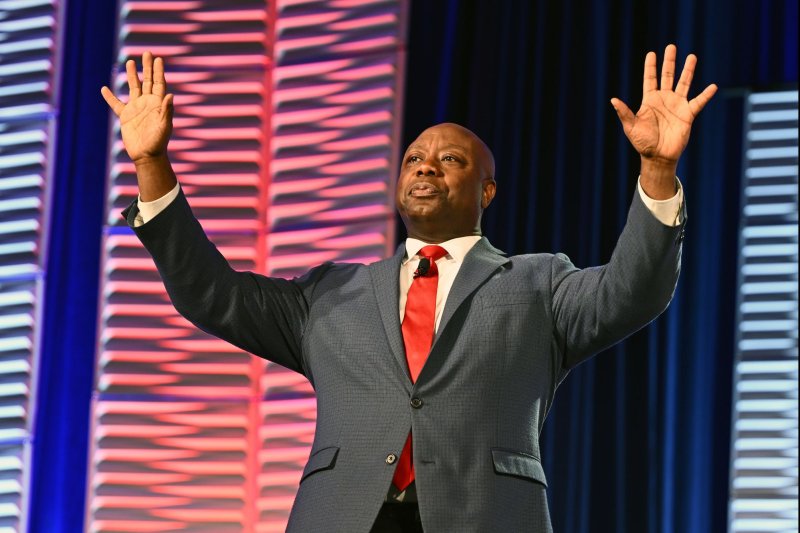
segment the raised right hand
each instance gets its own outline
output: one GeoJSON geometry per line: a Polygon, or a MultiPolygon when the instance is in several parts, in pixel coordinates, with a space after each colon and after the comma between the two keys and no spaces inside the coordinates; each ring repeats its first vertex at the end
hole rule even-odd
{"type": "Polygon", "coordinates": [[[107,86],[102,87],[101,94],[109,106],[120,119],[122,139],[128,155],[135,164],[146,164],[148,160],[166,157],[167,144],[172,131],[173,95],[166,93],[163,59],[159,57],[154,60],[152,54],[148,51],[143,54],[143,79],[141,84],[137,73],[135,61],[131,60],[126,62],[126,70],[129,89],[129,98],[127,104],[120,101],[107,86]]]}

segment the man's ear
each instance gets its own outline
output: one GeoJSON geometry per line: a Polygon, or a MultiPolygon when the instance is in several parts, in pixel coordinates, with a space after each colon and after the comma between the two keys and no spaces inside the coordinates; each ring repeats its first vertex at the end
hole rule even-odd
{"type": "Polygon", "coordinates": [[[486,209],[490,204],[496,193],[496,181],[492,178],[486,178],[483,183],[483,187],[481,205],[482,209],[486,209]]]}

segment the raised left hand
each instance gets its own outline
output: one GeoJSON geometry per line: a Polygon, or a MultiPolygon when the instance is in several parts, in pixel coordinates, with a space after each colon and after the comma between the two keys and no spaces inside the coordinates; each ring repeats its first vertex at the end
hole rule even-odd
{"type": "Polygon", "coordinates": [[[656,54],[650,51],[646,56],[644,69],[643,90],[643,98],[639,109],[635,115],[626,104],[614,97],[611,102],[619,117],[626,135],[643,160],[667,167],[677,166],[678,160],[687,145],[693,121],[715,93],[717,89],[716,84],[711,84],[692,100],[687,99],[697,60],[696,55],[690,54],[687,58],[677,86],[673,89],[677,50],[675,45],[671,44],[666,47],[662,68],[660,89],[657,80],[656,54]]]}

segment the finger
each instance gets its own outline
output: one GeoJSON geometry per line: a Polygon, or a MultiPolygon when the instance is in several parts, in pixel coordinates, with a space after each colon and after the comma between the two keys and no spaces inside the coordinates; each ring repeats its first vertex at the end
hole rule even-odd
{"type": "Polygon", "coordinates": [[[695,70],[697,59],[694,54],[690,54],[687,58],[675,91],[677,95],[687,98],[695,70]]]}
{"type": "Polygon", "coordinates": [[[141,88],[135,62],[135,61],[129,59],[126,63],[126,71],[130,97],[129,99],[133,100],[137,98],[141,95],[141,88]]]}
{"type": "Polygon", "coordinates": [[[661,84],[660,86],[661,90],[672,91],[673,89],[676,60],[676,53],[677,49],[674,44],[669,44],[665,50],[664,61],[662,67],[661,84]]]}
{"type": "Polygon", "coordinates": [[[657,82],[656,55],[653,51],[647,53],[645,60],[644,68],[643,89],[644,94],[658,89],[657,82]]]}
{"type": "Polygon", "coordinates": [[[611,104],[614,108],[623,126],[624,131],[629,131],[633,124],[635,116],[628,106],[623,102],[617,98],[611,98],[611,104]]]}
{"type": "Polygon", "coordinates": [[[120,116],[125,106],[112,92],[108,87],[104,86],[101,89],[101,94],[106,102],[115,114],[116,116],[120,116]]]}
{"type": "Polygon", "coordinates": [[[717,91],[717,84],[711,84],[699,95],[690,101],[689,100],[689,105],[692,112],[696,117],[704,107],[711,99],[717,91]]]}
{"type": "Polygon", "coordinates": [[[160,96],[165,96],[167,88],[164,72],[164,65],[162,57],[157,57],[154,62],[153,75],[153,85],[152,89],[153,93],[160,96]]]}
{"type": "Polygon", "coordinates": [[[152,94],[153,82],[153,57],[151,52],[145,51],[142,57],[142,63],[143,67],[142,94],[152,94]]]}

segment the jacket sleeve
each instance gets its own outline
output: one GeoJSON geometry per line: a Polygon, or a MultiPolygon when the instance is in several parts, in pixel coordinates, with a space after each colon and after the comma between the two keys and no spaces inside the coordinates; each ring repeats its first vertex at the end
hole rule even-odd
{"type": "Polygon", "coordinates": [[[138,209],[135,202],[122,213],[125,218],[152,257],[173,304],[179,313],[202,330],[231,343],[257,356],[270,360],[305,375],[301,348],[301,339],[308,315],[310,298],[316,281],[326,267],[319,267],[300,278],[289,280],[268,277],[250,272],[239,272],[232,269],[224,257],[208,239],[192,211],[182,191],[173,202],[148,223],[134,227],[134,220],[138,209]]]}
{"type": "Polygon", "coordinates": [[[557,254],[552,258],[551,275],[555,336],[562,355],[562,368],[569,369],[594,354],[620,341],[649,323],[665,310],[671,300],[679,275],[682,244],[686,217],[683,205],[683,223],[675,227],[667,226],[658,221],[643,203],[638,193],[634,193],[634,197],[625,226],[607,265],[583,269],[576,268],[564,254],[557,254]]]}

